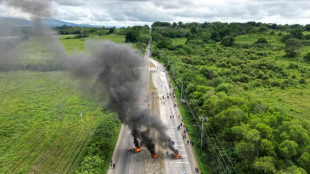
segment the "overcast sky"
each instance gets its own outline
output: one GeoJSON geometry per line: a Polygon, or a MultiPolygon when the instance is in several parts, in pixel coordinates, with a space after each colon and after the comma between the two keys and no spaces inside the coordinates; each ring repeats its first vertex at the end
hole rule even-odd
{"type": "MultiPolygon", "coordinates": [[[[310,23],[310,0],[40,0],[40,2],[45,1],[49,3],[52,13],[52,18],[77,23],[112,26],[120,26],[139,25],[150,24],[156,21],[161,21],[176,22],[180,21],[185,22],[211,22],[215,21],[226,22],[238,22],[257,21],[267,23],[294,24],[306,24],[310,23]]],[[[23,17],[31,17],[24,13],[17,9],[0,4],[0,16],[23,17]]],[[[35,0],[27,0],[30,1],[37,1],[35,0]]]]}

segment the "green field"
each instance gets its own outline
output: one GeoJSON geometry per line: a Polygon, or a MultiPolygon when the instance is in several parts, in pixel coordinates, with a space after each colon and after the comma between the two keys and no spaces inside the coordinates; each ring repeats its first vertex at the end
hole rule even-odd
{"type": "Polygon", "coordinates": [[[0,73],[0,92],[1,96],[0,103],[0,129],[1,133],[0,152],[0,158],[1,164],[0,169],[0,173],[29,173],[33,172],[38,173],[66,173],[70,171],[74,164],[83,147],[91,137],[93,132],[103,119],[116,116],[102,111],[102,107],[100,103],[93,101],[82,96],[77,89],[77,82],[72,80],[66,72],[35,72],[21,71],[19,72],[12,72],[0,73]]]}
{"type": "MultiPolygon", "coordinates": [[[[106,103],[100,101],[88,95],[82,95],[79,83],[79,81],[73,79],[68,72],[60,71],[49,71],[45,72],[35,71],[12,71],[10,72],[0,72],[0,164],[0,173],[71,173],[89,171],[93,171],[105,173],[108,168],[109,159],[111,158],[120,127],[118,116],[103,109],[106,103]],[[101,146],[106,148],[103,150],[98,148],[101,146]],[[102,137],[102,132],[106,133],[102,137]]],[[[51,53],[45,50],[44,44],[39,43],[35,38],[31,38],[17,46],[21,51],[21,55],[20,59],[23,64],[32,65],[45,63],[51,60],[51,53]]],[[[62,44],[68,52],[85,51],[84,43],[85,39],[68,39],[67,36],[60,36],[62,44]]],[[[109,36],[110,40],[121,41],[120,37],[109,36]]]]}

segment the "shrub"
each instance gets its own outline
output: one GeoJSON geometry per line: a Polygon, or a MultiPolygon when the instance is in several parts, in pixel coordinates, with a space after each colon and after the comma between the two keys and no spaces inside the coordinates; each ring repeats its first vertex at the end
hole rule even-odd
{"type": "Polygon", "coordinates": [[[309,62],[310,62],[310,52],[308,53],[304,56],[304,61],[309,62]]]}
{"type": "Polygon", "coordinates": [[[292,57],[294,57],[297,53],[297,52],[301,47],[301,42],[297,39],[293,38],[289,38],[291,39],[288,39],[285,45],[285,51],[287,54],[287,56],[292,57]]]}
{"type": "Polygon", "coordinates": [[[289,69],[297,69],[298,67],[298,65],[293,63],[290,63],[288,67],[286,68],[289,69]]]}
{"type": "Polygon", "coordinates": [[[222,45],[226,47],[232,46],[234,43],[234,38],[230,36],[226,36],[222,39],[221,44],[222,45]]]}
{"type": "Polygon", "coordinates": [[[255,42],[258,44],[265,44],[269,42],[264,38],[260,38],[255,42]]]}
{"type": "Polygon", "coordinates": [[[307,83],[305,79],[303,78],[299,80],[299,83],[302,84],[306,84],[307,83]]]}
{"type": "Polygon", "coordinates": [[[229,93],[230,89],[231,89],[232,85],[227,83],[221,83],[223,84],[218,85],[216,89],[216,92],[221,92],[222,91],[226,93],[226,94],[229,93]]]}
{"type": "Polygon", "coordinates": [[[280,86],[280,82],[276,81],[272,81],[270,84],[272,85],[270,86],[277,87],[275,86],[280,86]]]}

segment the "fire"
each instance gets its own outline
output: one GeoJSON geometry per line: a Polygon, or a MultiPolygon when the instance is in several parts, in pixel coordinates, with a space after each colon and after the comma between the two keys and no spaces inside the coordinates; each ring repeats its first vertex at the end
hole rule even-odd
{"type": "Polygon", "coordinates": [[[178,153],[174,154],[176,155],[174,159],[177,160],[175,159],[180,159],[181,157],[182,156],[178,153]]]}
{"type": "Polygon", "coordinates": [[[140,147],[136,147],[136,152],[140,152],[141,148],[140,150],[140,147]]]}
{"type": "Polygon", "coordinates": [[[152,156],[155,160],[158,156],[154,153],[153,152],[152,156]]]}

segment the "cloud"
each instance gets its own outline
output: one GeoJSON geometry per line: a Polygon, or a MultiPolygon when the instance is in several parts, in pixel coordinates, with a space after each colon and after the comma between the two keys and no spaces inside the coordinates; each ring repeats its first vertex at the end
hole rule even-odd
{"type": "MultiPolygon", "coordinates": [[[[112,24],[116,24],[120,26],[140,24],[149,24],[155,21],[161,21],[176,22],[181,20],[184,22],[210,22],[214,21],[231,22],[237,22],[256,21],[287,24],[297,23],[302,24],[310,23],[306,20],[310,18],[310,1],[302,0],[216,0],[218,1],[210,0],[136,0],[90,0],[86,1],[82,0],[45,0],[52,4],[53,13],[53,17],[58,19],[72,22],[105,25],[112,24]]],[[[0,12],[0,15],[10,15],[13,13],[11,8],[5,9],[4,10],[12,12],[0,12]]]]}

